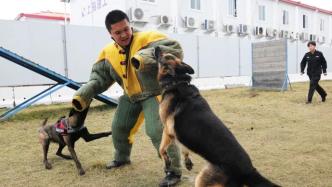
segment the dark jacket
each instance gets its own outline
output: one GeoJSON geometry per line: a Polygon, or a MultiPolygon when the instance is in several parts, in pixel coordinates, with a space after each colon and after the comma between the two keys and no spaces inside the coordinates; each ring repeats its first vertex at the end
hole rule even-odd
{"type": "Polygon", "coordinates": [[[327,63],[324,57],[322,52],[316,50],[314,53],[308,52],[305,54],[301,62],[301,73],[304,73],[304,70],[307,64],[308,64],[307,69],[307,74],[310,75],[320,75],[323,73],[321,72],[326,73],[327,65],[327,63]]]}

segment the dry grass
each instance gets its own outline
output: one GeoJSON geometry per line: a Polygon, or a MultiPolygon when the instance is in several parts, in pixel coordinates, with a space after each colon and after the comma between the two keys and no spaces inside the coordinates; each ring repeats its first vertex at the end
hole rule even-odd
{"type": "MultiPolygon", "coordinates": [[[[332,93],[325,104],[320,102],[316,95],[313,105],[304,105],[307,89],[307,83],[293,85],[293,91],[283,92],[254,91],[244,88],[206,91],[202,93],[220,118],[225,122],[251,156],[254,164],[263,174],[272,180],[285,186],[295,187],[312,186],[332,186],[332,121],[331,117],[332,111],[332,93]]],[[[48,106],[36,106],[18,114],[12,119],[6,122],[0,122],[0,148],[1,152],[0,161],[0,186],[117,186],[121,187],[134,186],[156,186],[163,176],[162,163],[145,133],[143,127],[137,135],[132,154],[132,165],[113,171],[105,170],[105,164],[113,158],[113,150],[111,137],[88,143],[79,140],[76,149],[83,166],[87,171],[85,176],[81,177],[77,175],[75,166],[73,162],[60,159],[54,154],[57,148],[53,143],[50,148],[49,158],[53,166],[52,170],[45,170],[42,163],[42,150],[37,139],[37,130],[45,116],[51,116],[49,121],[54,122],[56,118],[67,113],[70,104],[61,104],[48,106]]],[[[115,109],[106,107],[95,101],[95,105],[90,112],[86,122],[91,132],[105,131],[110,129],[115,109]]],[[[184,171],[183,181],[180,186],[193,186],[194,177],[204,165],[204,161],[195,154],[194,159],[195,167],[193,172],[184,171]]],[[[321,83],[328,91],[332,92],[332,82],[325,81],[321,83]]]]}

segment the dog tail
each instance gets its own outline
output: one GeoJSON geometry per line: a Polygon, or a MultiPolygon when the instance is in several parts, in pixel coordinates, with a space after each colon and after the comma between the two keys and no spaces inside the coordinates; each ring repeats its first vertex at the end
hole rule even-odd
{"type": "Polygon", "coordinates": [[[45,126],[48,120],[48,116],[47,118],[45,118],[42,124],[42,126],[45,126]]]}
{"type": "Polygon", "coordinates": [[[249,187],[281,187],[281,186],[274,183],[270,181],[263,176],[256,170],[251,174],[249,175],[244,178],[244,184],[248,186],[249,187]]]}

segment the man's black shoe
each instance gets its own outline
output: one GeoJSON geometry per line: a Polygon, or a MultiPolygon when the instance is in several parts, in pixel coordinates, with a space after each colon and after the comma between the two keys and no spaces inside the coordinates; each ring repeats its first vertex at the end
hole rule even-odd
{"type": "Polygon", "coordinates": [[[181,175],[178,175],[173,172],[168,172],[167,171],[166,176],[160,183],[159,186],[162,187],[170,187],[174,186],[180,182],[181,180],[181,175]]]}
{"type": "Polygon", "coordinates": [[[307,101],[306,104],[311,104],[312,102],[311,101],[307,101]]]}
{"type": "Polygon", "coordinates": [[[128,161],[117,161],[115,160],[106,165],[106,169],[118,168],[119,167],[130,164],[132,162],[128,161]]]}
{"type": "Polygon", "coordinates": [[[324,94],[326,95],[322,97],[322,102],[325,102],[326,100],[327,94],[324,94]]]}

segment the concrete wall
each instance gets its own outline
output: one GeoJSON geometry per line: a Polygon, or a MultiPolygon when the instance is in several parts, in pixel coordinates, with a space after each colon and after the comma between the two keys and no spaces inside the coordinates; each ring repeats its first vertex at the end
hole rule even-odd
{"type": "MultiPolygon", "coordinates": [[[[46,67],[64,75],[65,74],[64,59],[63,33],[61,25],[53,23],[19,22],[20,21],[0,21],[0,28],[1,32],[0,41],[1,46],[25,57],[31,60],[42,64],[46,67]]],[[[1,58],[0,63],[1,68],[0,73],[0,86],[18,84],[23,85],[30,84],[53,83],[53,81],[43,79],[43,77],[29,71],[12,63],[10,63],[1,58]]]]}
{"type": "Polygon", "coordinates": [[[67,51],[68,73],[68,77],[71,79],[76,80],[80,82],[88,81],[92,66],[95,62],[102,48],[112,41],[111,38],[106,30],[98,27],[84,27],[80,26],[70,25],[66,28],[66,45],[67,51]]]}

